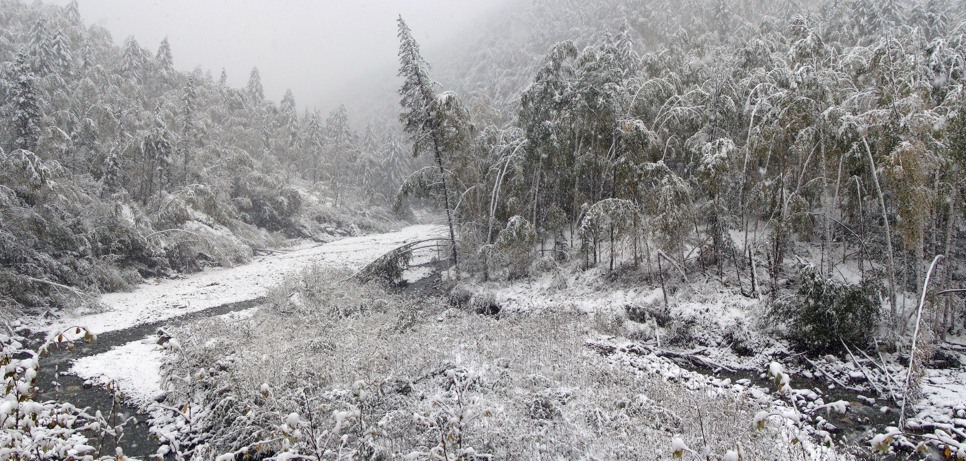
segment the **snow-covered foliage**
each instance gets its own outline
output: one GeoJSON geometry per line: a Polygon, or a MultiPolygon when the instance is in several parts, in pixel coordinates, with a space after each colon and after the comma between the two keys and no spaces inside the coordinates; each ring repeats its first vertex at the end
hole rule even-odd
{"type": "Polygon", "coordinates": [[[777,319],[784,319],[788,324],[789,336],[803,348],[817,353],[842,352],[848,347],[867,348],[876,336],[878,329],[881,306],[878,299],[879,289],[877,282],[868,279],[854,285],[841,283],[818,274],[814,267],[803,267],[800,272],[801,281],[798,291],[793,298],[775,303],[773,315],[777,319]]]}
{"type": "MultiPolygon", "coordinates": [[[[0,332],[0,390],[0,459],[17,461],[36,460],[60,460],[64,459],[81,460],[107,459],[118,460],[125,459],[121,449],[111,456],[105,456],[97,446],[103,447],[103,439],[109,437],[116,441],[121,437],[123,424],[115,426],[99,412],[92,415],[88,411],[65,402],[35,400],[36,391],[35,382],[43,359],[40,353],[24,347],[25,339],[9,332],[0,332]]],[[[64,337],[81,337],[85,340],[93,339],[88,331],[77,328],[56,336],[43,346],[41,350],[61,346],[68,346],[70,342],[64,337]]]]}
{"type": "Polygon", "coordinates": [[[506,271],[506,278],[513,279],[528,275],[532,261],[533,247],[537,240],[537,234],[531,223],[521,216],[515,216],[508,221],[505,228],[501,231],[492,249],[491,258],[486,262],[492,266],[489,270],[491,276],[506,271]]]}

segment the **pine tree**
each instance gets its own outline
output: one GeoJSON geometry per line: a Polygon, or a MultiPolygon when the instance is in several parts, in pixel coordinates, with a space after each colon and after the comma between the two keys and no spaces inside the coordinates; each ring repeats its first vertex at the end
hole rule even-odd
{"type": "MultiPolygon", "coordinates": [[[[99,142],[97,124],[93,119],[85,117],[81,119],[71,134],[71,140],[73,147],[73,154],[85,162],[85,166],[89,168],[88,162],[94,157],[97,151],[99,142]]],[[[75,173],[78,172],[77,167],[78,160],[71,163],[75,173]]]]}
{"type": "Polygon", "coordinates": [[[359,151],[359,158],[357,166],[357,171],[355,175],[361,182],[363,191],[372,201],[379,193],[379,166],[380,162],[377,158],[377,148],[374,134],[372,129],[371,124],[367,124],[365,133],[363,137],[359,151]]]}
{"type": "Polygon", "coordinates": [[[173,58],[169,42],[166,36],[160,43],[156,56],[156,59],[158,63],[160,73],[166,77],[174,74],[173,58]]]}
{"type": "Polygon", "coordinates": [[[327,118],[324,130],[324,135],[327,154],[332,170],[332,176],[337,194],[337,203],[346,189],[354,185],[353,173],[358,157],[358,150],[356,144],[357,139],[349,124],[347,109],[341,104],[337,109],[333,110],[327,118]]]}
{"type": "Polygon", "coordinates": [[[306,175],[305,179],[311,178],[313,184],[317,183],[324,172],[329,171],[324,158],[325,146],[325,137],[320,115],[316,110],[309,114],[305,134],[305,143],[308,151],[307,158],[308,166],[305,171],[306,175]]]}
{"type": "Polygon", "coordinates": [[[142,173],[141,196],[143,203],[147,203],[148,199],[156,192],[160,195],[170,181],[170,175],[172,160],[172,146],[171,135],[162,117],[160,105],[155,109],[153,127],[146,132],[142,138],[140,147],[143,157],[142,173]]]}
{"type": "Polygon", "coordinates": [[[291,89],[287,89],[280,103],[279,110],[279,120],[280,124],[283,129],[286,143],[290,147],[294,147],[298,139],[299,125],[295,99],[291,89]]]}
{"type": "Polygon", "coordinates": [[[146,69],[147,65],[146,53],[132,36],[126,39],[121,61],[120,72],[130,80],[136,82],[140,82],[142,76],[146,69]]]}
{"type": "Polygon", "coordinates": [[[71,50],[69,41],[63,27],[59,27],[54,31],[51,43],[50,57],[52,60],[50,67],[59,73],[63,76],[68,75],[72,72],[73,64],[73,55],[71,50]]]}
{"type": "Polygon", "coordinates": [[[52,46],[50,34],[45,22],[43,19],[38,19],[34,25],[30,32],[29,50],[30,62],[33,72],[41,77],[45,76],[51,72],[53,59],[52,54],[52,46]]]}
{"type": "Polygon", "coordinates": [[[257,104],[260,103],[264,100],[264,93],[259,72],[257,67],[253,67],[250,76],[246,90],[246,94],[250,102],[257,104]]]}
{"type": "Polygon", "coordinates": [[[194,76],[190,76],[183,90],[182,99],[182,132],[180,149],[182,158],[182,169],[181,182],[184,186],[188,184],[187,180],[188,172],[193,155],[193,151],[197,144],[198,131],[195,113],[196,109],[196,88],[197,84],[194,76]]]}
{"type": "Polygon", "coordinates": [[[405,180],[407,172],[409,170],[406,159],[398,142],[395,137],[391,135],[387,135],[385,151],[380,170],[381,174],[380,181],[383,195],[388,199],[394,197],[405,180]]]}
{"type": "Polygon", "coordinates": [[[36,148],[40,135],[41,112],[39,99],[36,92],[35,77],[28,64],[26,54],[22,52],[18,54],[13,76],[15,80],[12,84],[12,107],[13,111],[12,118],[14,134],[14,148],[32,151],[36,148]]]}
{"type": "Polygon", "coordinates": [[[446,179],[446,172],[442,157],[444,149],[458,148],[447,141],[448,121],[443,118],[442,104],[452,104],[455,98],[438,98],[435,89],[437,84],[430,79],[428,73],[428,64],[421,56],[419,46],[413,37],[409,28],[400,15],[397,21],[398,26],[400,69],[398,75],[404,78],[404,82],[399,91],[401,98],[400,103],[403,109],[400,119],[413,144],[414,157],[425,151],[433,152],[441,177],[452,251],[451,255],[457,279],[459,276],[459,270],[454,221],[450,205],[450,193],[446,179]]]}
{"type": "Polygon", "coordinates": [[[67,20],[73,25],[78,26],[82,25],[81,17],[77,0],[73,0],[64,7],[64,13],[67,20]]]}

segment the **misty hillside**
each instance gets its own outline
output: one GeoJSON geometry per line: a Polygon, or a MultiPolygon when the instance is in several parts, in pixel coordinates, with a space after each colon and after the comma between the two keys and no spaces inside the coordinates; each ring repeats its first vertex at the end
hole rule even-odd
{"type": "Polygon", "coordinates": [[[950,0],[636,0],[507,2],[451,43],[423,49],[403,16],[397,20],[399,67],[358,81],[343,105],[326,113],[303,109],[289,91],[279,102],[266,100],[257,68],[242,88],[231,88],[218,70],[177,71],[167,39],[154,51],[127,37],[120,47],[101,26],[84,27],[76,1],[65,7],[2,0],[0,9],[0,227],[0,370],[6,390],[0,402],[0,459],[194,459],[241,460],[724,459],[966,459],[966,217],[966,4],[950,0]]]}
{"type": "Polygon", "coordinates": [[[249,261],[254,251],[276,244],[283,237],[331,238],[331,232],[349,233],[379,225],[362,208],[387,202],[407,172],[409,160],[385,131],[353,132],[345,110],[334,110],[329,114],[300,112],[290,92],[280,103],[264,99],[257,69],[253,69],[246,88],[230,88],[209,70],[174,71],[172,53],[165,40],[157,50],[147,50],[130,37],[118,48],[104,28],[83,26],[76,2],[63,8],[10,1],[0,11],[0,94],[3,100],[0,145],[2,160],[0,240],[0,308],[33,310],[85,301],[85,293],[107,292],[131,286],[143,278],[178,271],[195,271],[206,265],[231,265],[249,261]],[[351,214],[336,210],[355,207],[351,214]]]}
{"type": "MultiPolygon", "coordinates": [[[[434,63],[439,81],[464,95],[468,101],[481,100],[480,104],[493,104],[510,113],[503,116],[512,116],[513,107],[539,67],[544,57],[555,43],[572,40],[578,48],[595,45],[624,34],[628,36],[636,53],[657,52],[668,46],[671,40],[682,35],[698,36],[709,34],[721,42],[737,42],[748,40],[764,22],[780,25],[796,15],[811,15],[817,19],[856,13],[856,18],[878,15],[871,2],[865,7],[860,2],[837,4],[809,1],[767,2],[702,0],[683,3],[657,0],[617,0],[597,2],[584,2],[565,0],[515,2],[506,6],[502,10],[479,20],[476,27],[466,31],[467,40],[436,51],[443,59],[434,63]]],[[[839,37],[845,46],[853,44],[857,37],[839,37]]],[[[947,8],[947,14],[957,14],[947,8]]]]}

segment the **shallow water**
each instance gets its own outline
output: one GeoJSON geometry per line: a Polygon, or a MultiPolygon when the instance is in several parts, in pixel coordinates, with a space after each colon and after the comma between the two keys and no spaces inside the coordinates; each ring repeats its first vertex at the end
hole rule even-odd
{"type": "MultiPolygon", "coordinates": [[[[125,425],[123,434],[119,444],[127,456],[145,459],[155,454],[158,448],[157,439],[149,432],[148,415],[135,407],[121,402],[114,404],[113,393],[100,385],[85,385],[85,380],[67,372],[74,360],[102,353],[115,347],[137,341],[157,332],[160,328],[178,325],[204,318],[246,309],[262,304],[265,298],[226,304],[162,321],[145,324],[126,329],[109,332],[99,335],[95,341],[77,341],[72,351],[65,348],[52,349],[50,354],[41,359],[41,367],[35,382],[38,389],[37,400],[55,400],[70,403],[81,408],[88,408],[91,413],[99,411],[106,416],[111,415],[113,408],[119,422],[133,416],[134,420],[125,425]]],[[[101,454],[113,454],[115,446],[114,440],[105,440],[102,446],[99,440],[94,440],[92,445],[101,447],[101,454]]],[[[43,336],[37,336],[31,346],[37,348],[43,341],[43,336]]]]}

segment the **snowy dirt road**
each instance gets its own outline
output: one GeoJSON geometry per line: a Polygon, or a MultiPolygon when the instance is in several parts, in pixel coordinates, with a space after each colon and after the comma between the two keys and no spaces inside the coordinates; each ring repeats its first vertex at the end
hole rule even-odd
{"type": "Polygon", "coordinates": [[[175,279],[156,279],[139,286],[132,292],[106,294],[100,300],[106,309],[102,312],[72,312],[50,323],[27,325],[33,331],[43,331],[53,335],[76,326],[86,327],[97,335],[173,318],[223,305],[248,301],[265,296],[268,289],[279,284],[286,278],[313,266],[321,266],[351,270],[357,270],[392,249],[406,243],[426,238],[444,236],[444,227],[432,225],[415,225],[394,232],[347,238],[329,243],[305,245],[271,255],[257,257],[249,264],[228,268],[216,268],[175,279]]]}

